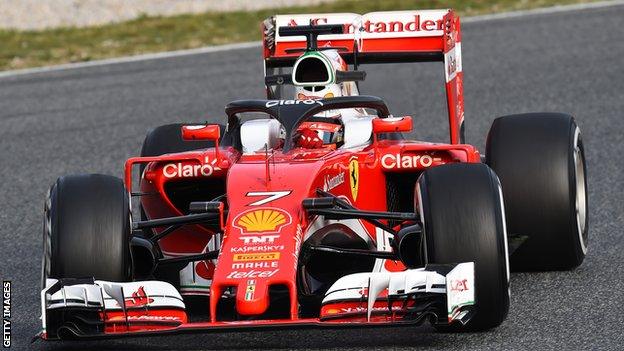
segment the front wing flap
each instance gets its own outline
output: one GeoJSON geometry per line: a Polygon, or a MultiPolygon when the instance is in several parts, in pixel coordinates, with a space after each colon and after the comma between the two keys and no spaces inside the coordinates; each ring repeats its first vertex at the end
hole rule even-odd
{"type": "Polygon", "coordinates": [[[474,262],[468,262],[455,265],[429,265],[424,268],[395,272],[379,272],[350,274],[336,281],[328,291],[323,299],[320,317],[322,321],[381,322],[408,322],[415,323],[422,322],[428,316],[434,324],[449,324],[457,321],[463,324],[467,323],[471,317],[475,302],[474,277],[474,262]]]}
{"type": "Polygon", "coordinates": [[[323,299],[319,318],[312,318],[288,320],[255,320],[223,322],[203,322],[189,323],[182,297],[171,284],[159,281],[146,281],[119,283],[87,279],[48,279],[41,293],[43,330],[39,337],[48,340],[71,338],[96,338],[226,330],[271,327],[279,328],[296,327],[346,327],[397,324],[418,324],[428,319],[435,324],[467,323],[473,314],[475,302],[474,285],[474,264],[469,262],[455,265],[429,265],[424,268],[395,272],[375,272],[350,274],[341,278],[333,284],[323,299]]]}
{"type": "Polygon", "coordinates": [[[43,328],[42,337],[46,339],[54,339],[66,337],[79,337],[83,335],[116,334],[143,331],[155,331],[172,329],[188,322],[184,303],[178,291],[169,283],[158,281],[146,281],[119,283],[87,279],[47,279],[46,288],[41,291],[42,307],[42,320],[43,328]]]}

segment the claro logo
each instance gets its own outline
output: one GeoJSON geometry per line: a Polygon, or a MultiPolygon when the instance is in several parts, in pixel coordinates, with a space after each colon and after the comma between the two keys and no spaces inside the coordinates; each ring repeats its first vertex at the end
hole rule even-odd
{"type": "Polygon", "coordinates": [[[204,162],[200,164],[184,164],[180,162],[176,163],[170,163],[165,165],[162,170],[164,177],[169,178],[201,177],[207,177],[212,175],[215,170],[220,170],[220,168],[216,166],[216,159],[210,161],[208,157],[205,157],[204,162]]]}
{"type": "Polygon", "coordinates": [[[428,167],[432,166],[433,162],[440,162],[441,158],[437,157],[433,157],[429,155],[411,155],[391,154],[387,154],[381,157],[381,164],[383,168],[388,169],[406,169],[428,167]]]}
{"type": "Polygon", "coordinates": [[[317,104],[323,106],[323,102],[322,102],[318,100],[308,99],[306,100],[270,100],[266,102],[265,107],[270,108],[275,106],[290,105],[301,105],[299,104],[310,105],[317,104]]]}

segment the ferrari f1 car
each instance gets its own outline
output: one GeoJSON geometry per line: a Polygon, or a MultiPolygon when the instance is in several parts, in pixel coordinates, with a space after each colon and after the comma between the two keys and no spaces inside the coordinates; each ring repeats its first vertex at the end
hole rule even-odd
{"type": "Polygon", "coordinates": [[[572,116],[558,113],[532,113],[496,118],[488,135],[485,156],[464,141],[460,20],[450,9],[357,14],[297,15],[275,16],[264,21],[264,57],[267,100],[237,100],[226,105],[227,125],[166,124],[149,132],[140,155],[126,160],[124,180],[99,174],[62,176],[52,185],[45,204],[42,305],[43,339],[88,338],[268,327],[337,327],[427,323],[446,331],[486,330],[503,323],[509,308],[509,270],[557,270],[577,267],[585,257],[588,228],[584,150],[580,132],[572,116]],[[411,116],[393,116],[382,99],[358,94],[359,84],[366,77],[359,64],[440,61],[445,72],[450,142],[440,143],[407,140],[402,134],[412,131],[411,116]],[[295,98],[283,94],[294,87],[295,98]]]}

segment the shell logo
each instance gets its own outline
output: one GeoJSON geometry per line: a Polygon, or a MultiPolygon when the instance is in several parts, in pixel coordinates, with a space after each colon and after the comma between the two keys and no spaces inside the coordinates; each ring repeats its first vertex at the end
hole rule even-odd
{"type": "Polygon", "coordinates": [[[286,212],[282,210],[273,208],[261,208],[247,211],[240,214],[234,221],[234,226],[241,229],[245,233],[256,233],[279,232],[282,227],[291,223],[291,216],[286,212]]]}

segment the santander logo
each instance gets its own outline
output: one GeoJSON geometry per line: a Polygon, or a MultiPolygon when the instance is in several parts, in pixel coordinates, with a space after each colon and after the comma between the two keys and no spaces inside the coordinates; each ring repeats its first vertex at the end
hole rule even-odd
{"type": "MultiPolygon", "coordinates": [[[[424,31],[429,32],[434,31],[443,30],[444,26],[444,20],[441,18],[435,19],[423,19],[420,14],[415,14],[404,20],[379,20],[377,21],[369,19],[363,21],[360,27],[362,31],[369,33],[393,33],[416,32],[424,31]]],[[[344,33],[352,34],[355,33],[356,28],[354,24],[350,23],[344,23],[344,33]]],[[[328,18],[322,17],[320,18],[313,18],[312,23],[316,25],[321,24],[328,24],[328,18]]],[[[302,25],[294,19],[290,19],[288,23],[289,26],[293,26],[302,25]]]]}

